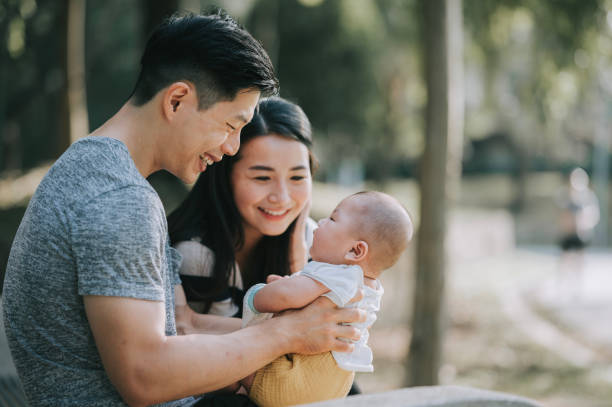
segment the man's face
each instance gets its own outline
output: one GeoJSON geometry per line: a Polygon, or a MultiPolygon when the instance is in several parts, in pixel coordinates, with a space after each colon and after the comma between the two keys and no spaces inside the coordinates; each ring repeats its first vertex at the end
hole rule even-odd
{"type": "Polygon", "coordinates": [[[182,108],[181,116],[176,125],[176,132],[171,138],[172,142],[164,153],[167,157],[165,169],[187,183],[193,183],[201,172],[205,171],[207,167],[221,160],[224,155],[233,155],[237,152],[240,145],[240,131],[252,118],[261,93],[256,90],[244,90],[238,92],[233,101],[219,101],[207,109],[198,110],[197,101],[185,104],[182,108]]]}
{"type": "Polygon", "coordinates": [[[343,200],[334,210],[330,216],[319,221],[319,226],[314,232],[313,242],[310,253],[313,260],[332,264],[347,264],[345,256],[351,249],[356,240],[355,229],[355,217],[358,212],[357,207],[358,203],[356,197],[352,196],[343,200]]]}

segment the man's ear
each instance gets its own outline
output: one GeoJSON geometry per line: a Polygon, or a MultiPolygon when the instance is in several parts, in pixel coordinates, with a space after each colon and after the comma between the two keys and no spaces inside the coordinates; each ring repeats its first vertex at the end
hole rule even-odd
{"type": "Polygon", "coordinates": [[[354,242],[350,250],[345,255],[345,260],[352,262],[359,262],[365,259],[367,255],[368,251],[368,244],[364,241],[360,240],[354,242]]]}
{"type": "Polygon", "coordinates": [[[195,97],[195,90],[186,82],[179,81],[171,84],[164,90],[163,99],[163,104],[162,108],[164,116],[169,120],[172,120],[183,106],[187,103],[192,102],[195,97]]]}

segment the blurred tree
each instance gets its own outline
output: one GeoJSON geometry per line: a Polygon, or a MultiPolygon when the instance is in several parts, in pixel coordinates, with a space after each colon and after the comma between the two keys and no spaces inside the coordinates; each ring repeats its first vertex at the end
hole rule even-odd
{"type": "Polygon", "coordinates": [[[2,49],[2,94],[0,106],[4,109],[0,112],[2,152],[0,170],[29,168],[56,156],[59,144],[57,137],[59,125],[58,117],[63,83],[59,59],[61,43],[60,31],[62,26],[59,21],[63,4],[55,2],[43,2],[39,4],[33,0],[15,0],[0,3],[0,19],[5,34],[2,49]]]}
{"type": "Polygon", "coordinates": [[[425,150],[421,158],[419,179],[421,195],[420,202],[420,224],[418,230],[416,276],[412,325],[412,333],[406,370],[407,385],[434,385],[438,383],[438,374],[441,363],[441,353],[443,337],[444,292],[445,284],[445,243],[447,210],[455,192],[460,170],[463,124],[463,114],[462,67],[463,63],[462,42],[462,13],[460,0],[422,0],[422,14],[424,68],[428,95],[426,111],[426,127],[425,150]]]}
{"type": "Polygon", "coordinates": [[[85,20],[86,0],[63,0],[61,4],[60,19],[60,27],[62,35],[62,41],[60,61],[63,78],[61,90],[61,98],[58,139],[58,156],[77,140],[88,135],[89,131],[88,117],[86,101],[85,60],[85,20]]]}
{"type": "Polygon", "coordinates": [[[261,39],[274,58],[281,85],[281,94],[299,103],[311,119],[316,135],[317,150],[322,162],[322,171],[328,180],[338,179],[336,175],[342,167],[356,161],[365,163],[367,173],[382,178],[389,175],[387,165],[397,157],[386,121],[388,112],[381,103],[386,96],[385,82],[392,82],[382,79],[378,69],[386,61],[380,61],[384,47],[379,46],[386,41],[384,22],[376,2],[369,0],[360,1],[358,8],[353,1],[335,1],[311,2],[291,0],[261,0],[254,5],[246,24],[255,37],[261,39]]]}
{"type": "Polygon", "coordinates": [[[598,76],[595,71],[599,42],[596,33],[607,31],[605,0],[563,0],[551,2],[528,0],[473,0],[464,2],[465,23],[470,45],[466,57],[469,72],[468,77],[474,90],[468,98],[468,119],[466,123],[466,134],[473,139],[487,138],[495,134],[509,134],[519,155],[517,165],[512,170],[516,183],[516,196],[512,209],[520,209],[524,204],[527,170],[537,168],[558,168],[569,162],[589,166],[589,147],[595,133],[593,113],[595,106],[588,102],[594,90],[593,82],[598,76]],[[478,77],[482,77],[482,84],[478,83],[478,77]]]}

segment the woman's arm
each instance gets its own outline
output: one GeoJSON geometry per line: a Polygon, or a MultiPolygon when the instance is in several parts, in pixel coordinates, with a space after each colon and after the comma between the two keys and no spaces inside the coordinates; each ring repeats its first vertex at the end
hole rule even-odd
{"type": "Polygon", "coordinates": [[[241,320],[238,318],[232,318],[206,314],[201,314],[194,312],[187,303],[184,291],[182,285],[175,285],[175,313],[177,333],[181,335],[200,333],[201,334],[223,334],[232,332],[241,328],[241,320]]]}
{"type": "Polygon", "coordinates": [[[323,294],[329,291],[327,287],[311,278],[299,275],[288,278],[278,279],[265,286],[255,293],[253,300],[253,305],[258,312],[267,313],[275,313],[289,309],[299,309],[309,304],[323,294]]]}

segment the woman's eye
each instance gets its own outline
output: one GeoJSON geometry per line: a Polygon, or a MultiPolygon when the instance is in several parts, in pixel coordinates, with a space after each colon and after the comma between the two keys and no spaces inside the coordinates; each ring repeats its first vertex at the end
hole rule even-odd
{"type": "Polygon", "coordinates": [[[253,178],[256,180],[261,181],[266,181],[270,179],[270,177],[266,176],[258,176],[253,178]]]}
{"type": "Polygon", "coordinates": [[[297,175],[296,176],[292,176],[290,179],[294,181],[298,181],[302,180],[306,178],[305,176],[297,175]]]}

